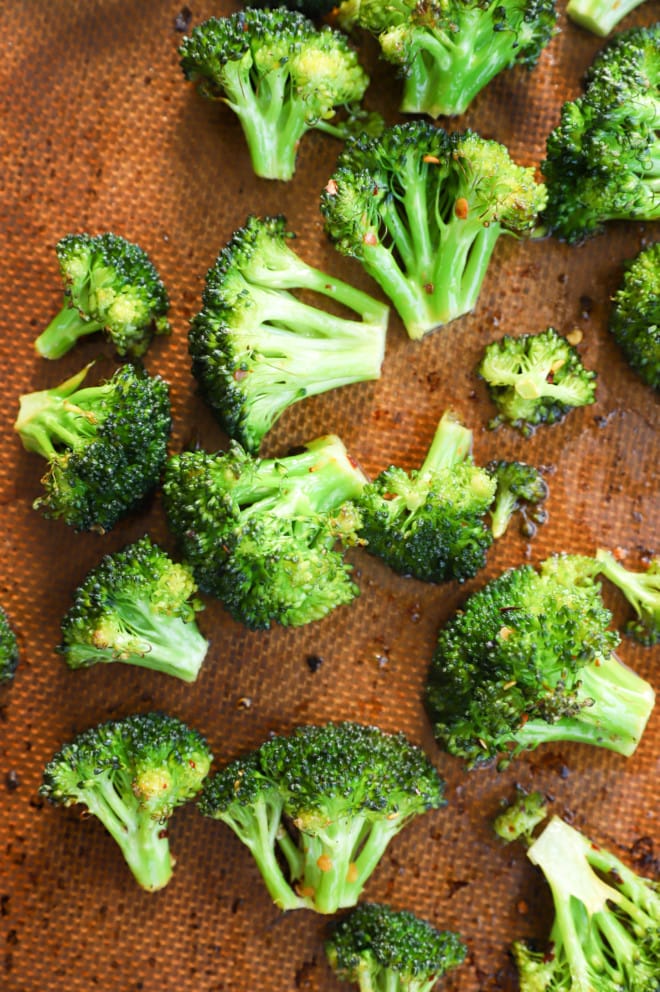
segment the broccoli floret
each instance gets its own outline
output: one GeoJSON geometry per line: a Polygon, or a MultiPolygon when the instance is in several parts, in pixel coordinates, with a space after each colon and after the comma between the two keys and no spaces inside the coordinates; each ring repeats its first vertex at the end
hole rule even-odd
{"type": "Polygon", "coordinates": [[[521,752],[551,741],[576,741],[603,747],[627,756],[635,751],[654,705],[653,687],[620,662],[614,651],[620,640],[616,632],[607,628],[612,616],[603,604],[599,585],[593,580],[600,570],[599,563],[588,557],[565,555],[546,560],[538,573],[530,564],[509,570],[470,596],[462,608],[440,632],[427,683],[426,700],[438,743],[473,767],[502,755],[501,768],[521,752]]]}
{"type": "Polygon", "coordinates": [[[403,94],[400,110],[405,113],[425,113],[433,117],[463,114],[478,93],[500,72],[517,64],[532,68],[555,33],[556,14],[554,0],[398,0],[394,3],[384,3],[380,0],[344,0],[338,11],[339,24],[348,30],[357,25],[376,35],[385,59],[398,66],[403,77],[403,94]]]}
{"type": "Polygon", "coordinates": [[[642,250],[626,268],[621,285],[613,298],[613,307],[610,315],[609,328],[630,366],[645,382],[656,390],[660,390],[660,242],[656,242],[642,250]]]}
{"type": "Polygon", "coordinates": [[[43,357],[56,360],[66,354],[81,337],[103,330],[120,356],[140,357],[146,352],[154,335],[168,334],[170,329],[167,313],[169,306],[166,290],[155,268],[142,248],[111,232],[96,236],[85,234],[65,236],[55,247],[65,290],[65,305],[35,342],[36,351],[43,357]]]}
{"type": "Polygon", "coordinates": [[[444,784],[428,757],[401,734],[388,734],[375,727],[346,722],[321,726],[298,726],[290,736],[275,736],[264,742],[257,750],[232,762],[207,782],[199,806],[204,815],[224,821],[251,850],[272,899],[283,910],[306,908],[327,914],[355,904],[391,839],[417,815],[444,805],[444,784]]]}
{"type": "Polygon", "coordinates": [[[501,460],[489,462],[485,469],[494,477],[496,484],[495,498],[490,508],[492,536],[497,539],[505,533],[514,513],[520,512],[523,517],[523,531],[529,538],[535,534],[537,525],[547,522],[547,513],[543,505],[549,493],[548,486],[538,468],[524,463],[501,460]]]}
{"type": "Polygon", "coordinates": [[[11,682],[15,674],[19,659],[19,652],[17,639],[8,617],[2,607],[0,607],[0,684],[11,682]]]}
{"type": "Polygon", "coordinates": [[[251,216],[242,229],[236,231],[207,274],[202,310],[192,321],[189,337],[192,371],[225,432],[247,449],[257,451],[262,439],[286,408],[299,400],[343,385],[379,378],[384,354],[388,307],[360,291],[309,266],[292,251],[284,217],[259,218],[251,216]],[[361,319],[341,318],[296,298],[290,290],[312,290],[353,310],[361,319]]]}
{"type": "Polygon", "coordinates": [[[521,941],[513,945],[513,952],[519,972],[521,992],[623,992],[657,992],[660,969],[660,894],[657,884],[636,874],[606,849],[592,842],[576,829],[555,816],[527,852],[528,858],[541,869],[551,889],[555,912],[548,951],[537,952],[521,941]]]}
{"type": "Polygon", "coordinates": [[[578,350],[550,326],[545,331],[535,334],[524,334],[515,338],[507,336],[487,346],[477,371],[487,384],[491,398],[497,409],[497,416],[488,424],[492,429],[506,422],[516,428],[529,437],[538,425],[559,423],[572,408],[590,404],[595,401],[596,372],[584,368],[578,350]]]}
{"type": "Polygon", "coordinates": [[[158,712],[150,712],[108,722],[84,731],[58,751],[45,768],[41,795],[53,803],[69,806],[79,803],[100,820],[120,847],[126,861],[138,883],[147,890],[154,891],[164,887],[171,878],[173,863],[169,846],[167,824],[175,808],[196,796],[209,770],[212,756],[204,737],[175,718],[158,712]]]}
{"type": "Polygon", "coordinates": [[[528,792],[516,785],[516,795],[514,801],[505,807],[493,822],[494,833],[507,843],[522,839],[531,844],[534,828],[547,817],[547,797],[540,791],[528,792]]]}
{"type": "Polygon", "coordinates": [[[171,422],[168,385],[159,377],[150,377],[142,368],[127,364],[117,370],[109,380],[93,386],[82,386],[91,365],[54,388],[23,395],[20,400],[19,414],[14,426],[26,450],[39,454],[48,461],[48,470],[41,481],[46,493],[32,504],[48,517],[61,519],[79,531],[91,530],[103,533],[111,529],[118,520],[139,505],[156,486],[166,459],[171,422]]]}
{"type": "Polygon", "coordinates": [[[372,903],[363,903],[334,925],[325,946],[328,961],[338,978],[358,985],[361,992],[429,992],[443,974],[461,964],[465,958],[466,949],[456,932],[439,931],[429,923],[406,910],[397,911],[385,905],[372,903]]]}
{"type": "Polygon", "coordinates": [[[258,459],[234,444],[227,453],[185,452],[169,460],[164,477],[164,503],[169,525],[194,573],[201,589],[219,598],[234,617],[253,629],[268,628],[272,622],[295,626],[319,619],[336,607],[351,601],[359,591],[351,579],[351,568],[335,546],[339,538],[346,544],[355,543],[358,521],[353,510],[341,505],[358,495],[367,479],[349,458],[342,442],[336,436],[326,436],[309,443],[301,453],[275,459],[258,459]]]}
{"type": "Polygon", "coordinates": [[[584,28],[601,37],[607,36],[617,25],[622,20],[640,4],[643,0],[569,0],[566,9],[566,13],[570,19],[584,28]]]}
{"type": "Polygon", "coordinates": [[[369,81],[346,37],[326,25],[319,29],[301,14],[284,8],[260,10],[248,8],[224,18],[211,18],[196,27],[180,48],[181,64],[185,78],[197,83],[203,96],[222,100],[236,113],[242,127],[256,175],[264,178],[288,180],[294,175],[298,142],[308,130],[315,128],[340,137],[344,136],[343,127],[330,123],[338,107],[360,103],[369,81]]]}
{"type": "Polygon", "coordinates": [[[635,611],[636,619],[628,621],[625,628],[626,632],[635,639],[646,646],[651,646],[660,642],[660,557],[654,558],[645,571],[635,572],[625,568],[609,551],[599,549],[595,555],[600,567],[600,573],[617,587],[624,595],[635,611]]]}
{"type": "Polygon", "coordinates": [[[380,557],[396,572],[429,582],[440,582],[456,579],[462,581],[474,575],[485,563],[487,550],[492,542],[492,536],[483,519],[494,498],[496,483],[487,471],[475,465],[471,456],[472,432],[458,422],[451,412],[447,412],[440,421],[430,448],[420,469],[409,471],[391,465],[365,486],[355,503],[362,521],[359,533],[371,553],[380,557]]]}
{"type": "Polygon", "coordinates": [[[538,213],[545,204],[545,187],[534,180],[534,169],[516,166],[504,146],[470,132],[449,134],[427,122],[417,121],[387,128],[378,139],[359,138],[348,142],[323,193],[321,207],[326,219],[326,229],[340,253],[357,258],[393,302],[411,338],[418,339],[431,330],[474,309],[492,253],[500,234],[531,235],[538,213]]]}
{"type": "Polygon", "coordinates": [[[546,159],[541,165],[548,188],[548,204],[543,219],[550,232],[570,243],[577,243],[603,230],[604,222],[615,220],[656,220],[660,218],[660,142],[658,136],[658,122],[660,115],[658,60],[660,40],[660,23],[651,27],[631,29],[616,36],[597,57],[587,75],[585,95],[563,105],[559,124],[548,137],[546,159]]]}
{"type": "Polygon", "coordinates": [[[62,621],[62,642],[59,648],[71,669],[89,667],[98,663],[125,662],[165,673],[189,682],[196,679],[208,649],[208,643],[200,633],[194,615],[204,607],[195,596],[197,586],[189,566],[173,562],[169,555],[146,536],[113,554],[106,555],[75,591],[72,605],[62,621]]]}

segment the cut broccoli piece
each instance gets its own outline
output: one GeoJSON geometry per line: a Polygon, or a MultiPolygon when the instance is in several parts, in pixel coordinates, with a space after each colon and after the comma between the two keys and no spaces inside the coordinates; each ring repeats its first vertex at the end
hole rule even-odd
{"type": "Polygon", "coordinates": [[[258,450],[262,439],[286,408],[299,400],[343,385],[379,378],[384,355],[388,308],[364,293],[307,265],[291,250],[284,216],[261,219],[253,216],[233,236],[207,274],[202,311],[193,319],[189,336],[192,371],[225,432],[248,450],[258,450]],[[292,289],[312,290],[353,310],[361,319],[340,318],[294,297],[292,289]]]}
{"type": "Polygon", "coordinates": [[[549,489],[539,469],[525,463],[500,460],[488,463],[486,469],[496,480],[496,491],[494,501],[490,507],[492,536],[497,539],[505,533],[514,513],[520,512],[524,521],[523,531],[529,538],[535,534],[537,525],[547,522],[547,513],[543,504],[549,495],[549,489]]]}
{"type": "Polygon", "coordinates": [[[270,179],[290,180],[294,173],[299,141],[308,130],[315,128],[342,138],[346,131],[332,122],[338,108],[360,103],[369,81],[346,37],[326,25],[319,29],[301,14],[284,8],[260,10],[248,8],[223,18],[211,18],[196,27],[180,48],[181,65],[186,78],[199,85],[200,92],[206,97],[223,100],[239,117],[256,175],[270,179]]]}
{"type": "Polygon", "coordinates": [[[340,25],[348,30],[357,25],[377,36],[383,57],[398,66],[403,79],[403,94],[400,110],[405,113],[425,113],[435,118],[441,115],[457,115],[465,112],[474,98],[498,73],[519,63],[531,69],[555,33],[556,15],[554,0],[399,0],[395,3],[384,3],[380,0],[345,0],[339,5],[338,17],[340,25]]]}
{"type": "Polygon", "coordinates": [[[13,680],[19,659],[19,652],[17,639],[8,617],[2,607],[0,607],[0,685],[11,682],[13,680]]]}
{"type": "Polygon", "coordinates": [[[640,4],[643,0],[569,0],[566,7],[566,13],[570,19],[584,28],[599,36],[604,37],[611,33],[618,23],[622,20],[640,4]]]}
{"type": "Polygon", "coordinates": [[[224,821],[251,850],[272,899],[283,910],[306,908],[327,914],[355,904],[391,839],[417,815],[444,805],[444,783],[425,754],[400,734],[388,734],[375,727],[346,722],[321,726],[299,726],[289,737],[275,736],[264,742],[257,750],[231,763],[207,782],[199,806],[204,815],[224,821]]]}
{"type": "Polygon", "coordinates": [[[111,721],[85,731],[60,749],[46,766],[40,794],[52,802],[68,806],[80,803],[101,821],[119,846],[135,878],[143,888],[152,892],[165,886],[171,878],[173,862],[170,852],[167,825],[175,808],[196,796],[209,770],[212,756],[204,737],[175,718],[161,713],[153,712],[130,716],[121,720],[111,721]]]}
{"type": "Polygon", "coordinates": [[[595,401],[596,372],[584,368],[578,350],[554,329],[550,327],[538,334],[525,334],[515,338],[507,336],[488,345],[477,370],[488,386],[489,392],[498,412],[489,426],[495,428],[503,423],[508,423],[529,437],[538,425],[559,423],[572,408],[590,404],[595,401]]]}
{"type": "Polygon", "coordinates": [[[519,972],[521,992],[657,992],[660,972],[660,895],[657,884],[638,875],[612,854],[555,816],[527,852],[529,859],[541,869],[551,889],[555,912],[548,951],[537,952],[521,941],[513,945],[513,952],[519,972]]]}
{"type": "Polygon", "coordinates": [[[92,386],[82,387],[90,365],[55,388],[23,395],[15,427],[26,450],[39,454],[48,461],[48,469],[42,480],[45,491],[33,504],[48,517],[60,518],[77,530],[92,530],[103,533],[111,529],[119,519],[138,506],[157,485],[166,458],[171,422],[168,385],[159,377],[151,377],[141,368],[128,364],[118,369],[108,381],[92,386]]]}
{"type": "Polygon", "coordinates": [[[397,911],[385,905],[364,902],[334,925],[325,946],[328,961],[338,978],[358,985],[360,992],[430,992],[442,975],[461,964],[465,958],[466,949],[456,932],[440,931],[406,909],[397,911]]]}
{"type": "Polygon", "coordinates": [[[530,235],[546,200],[545,187],[534,180],[534,169],[516,166],[504,146],[470,132],[450,134],[426,122],[416,121],[387,128],[379,138],[349,140],[323,193],[321,208],[326,220],[326,230],[341,253],[357,258],[385,292],[400,315],[410,337],[416,339],[474,309],[495,244],[501,234],[530,235]]]}
{"type": "Polygon", "coordinates": [[[451,412],[447,412],[440,421],[430,448],[420,469],[407,472],[398,466],[390,466],[365,486],[355,503],[362,522],[359,533],[371,553],[380,557],[396,572],[429,582],[440,582],[456,579],[462,581],[474,575],[485,563],[487,550],[492,542],[492,536],[483,519],[494,499],[496,483],[487,471],[475,465],[471,456],[472,432],[460,424],[451,412]]]}
{"type": "Polygon", "coordinates": [[[610,552],[599,548],[596,554],[601,574],[615,585],[624,595],[635,611],[636,619],[628,621],[625,628],[627,633],[645,646],[651,646],[660,642],[660,558],[654,558],[644,572],[635,572],[625,568],[610,552]]]}
{"type": "Polygon", "coordinates": [[[496,817],[493,823],[493,828],[496,834],[507,843],[522,839],[531,844],[534,828],[547,817],[547,798],[543,793],[536,791],[528,793],[517,785],[515,799],[496,817]]]}
{"type": "Polygon", "coordinates": [[[148,535],[112,555],[106,555],[75,591],[73,604],[63,619],[61,651],[71,669],[89,667],[97,663],[125,662],[165,673],[190,682],[196,679],[209,646],[195,623],[195,614],[204,607],[195,596],[197,589],[190,566],[176,563],[148,537],[148,535]]]}
{"type": "Polygon", "coordinates": [[[627,266],[620,286],[613,299],[613,307],[610,315],[609,328],[630,366],[645,383],[660,391],[660,242],[656,242],[643,249],[627,266]]]}
{"type": "Polygon", "coordinates": [[[438,742],[451,753],[465,759],[471,767],[503,755],[501,768],[521,752],[549,741],[576,741],[603,747],[627,756],[635,751],[654,705],[653,687],[620,662],[613,651],[620,641],[616,632],[607,628],[612,616],[603,604],[599,585],[593,580],[602,567],[593,558],[565,555],[545,560],[539,573],[528,565],[509,570],[470,596],[462,608],[440,632],[427,683],[426,700],[438,742]]]}
{"type": "Polygon", "coordinates": [[[98,331],[104,331],[120,356],[140,357],[146,352],[154,335],[168,334],[170,329],[167,313],[169,306],[166,290],[155,268],[142,248],[115,234],[107,233],[96,236],[85,234],[66,236],[55,245],[65,289],[65,305],[35,342],[36,351],[43,357],[56,360],[66,354],[80,338],[98,331]]]}

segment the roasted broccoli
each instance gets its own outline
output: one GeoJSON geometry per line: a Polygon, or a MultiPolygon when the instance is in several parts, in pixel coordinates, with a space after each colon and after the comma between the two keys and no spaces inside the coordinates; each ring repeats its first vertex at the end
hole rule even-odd
{"type": "Polygon", "coordinates": [[[398,66],[403,77],[403,95],[400,110],[405,113],[425,113],[433,117],[463,114],[474,98],[498,73],[519,63],[531,69],[555,32],[556,14],[554,0],[399,0],[395,3],[384,3],[380,0],[345,0],[338,7],[339,24],[347,30],[359,26],[376,35],[384,58],[398,66]]]}
{"type": "Polygon", "coordinates": [[[602,566],[590,557],[564,555],[545,560],[539,573],[529,564],[507,571],[470,596],[462,608],[440,632],[427,683],[426,700],[438,743],[473,767],[502,755],[502,766],[522,751],[550,741],[576,741],[603,747],[627,756],[636,749],[654,705],[653,687],[620,662],[614,651],[620,640],[616,632],[607,628],[612,616],[603,604],[599,584],[594,581],[602,566]]]}
{"type": "Polygon", "coordinates": [[[362,292],[305,264],[291,249],[284,217],[259,218],[251,216],[244,227],[236,231],[207,274],[202,310],[192,321],[189,337],[192,371],[225,432],[248,450],[257,450],[264,436],[287,407],[301,399],[344,385],[379,378],[384,354],[388,307],[362,292]],[[361,319],[341,318],[294,297],[292,289],[312,290],[353,310],[361,319]]]}
{"type": "Polygon", "coordinates": [[[415,816],[444,805],[444,783],[425,753],[400,734],[388,734],[375,727],[344,722],[325,726],[298,726],[290,736],[273,736],[255,751],[232,762],[207,782],[199,806],[204,814],[227,823],[252,853],[273,901],[283,910],[306,908],[327,914],[355,904],[391,839],[415,816]]]}
{"type": "Polygon", "coordinates": [[[488,345],[476,372],[486,381],[491,398],[497,409],[497,415],[489,424],[492,429],[506,422],[516,428],[529,437],[539,425],[558,423],[573,408],[594,403],[596,388],[596,372],[584,368],[578,350],[553,328],[549,327],[543,332],[515,337],[506,336],[488,345]]]}
{"type": "Polygon", "coordinates": [[[644,249],[629,263],[620,286],[613,299],[613,307],[610,315],[609,328],[630,366],[645,382],[656,390],[660,390],[660,242],[655,242],[644,249]]]}
{"type": "Polygon", "coordinates": [[[59,649],[72,669],[88,667],[100,662],[125,662],[162,672],[190,682],[195,680],[208,649],[208,643],[199,632],[194,615],[204,607],[195,596],[197,588],[189,566],[173,562],[166,552],[145,537],[113,554],[106,555],[75,591],[72,605],[62,621],[62,642],[59,649]]]}
{"type": "Polygon", "coordinates": [[[362,903],[334,925],[325,946],[328,962],[338,978],[358,985],[360,992],[430,992],[442,975],[461,964],[466,956],[466,949],[456,932],[439,931],[429,923],[406,910],[397,911],[385,905],[373,903],[362,903]]]}
{"type": "Polygon", "coordinates": [[[14,426],[26,450],[37,453],[48,461],[48,469],[42,480],[45,492],[33,505],[48,517],[60,518],[77,530],[109,531],[120,518],[139,505],[156,486],[166,459],[171,422],[168,385],[161,378],[149,376],[142,368],[127,364],[117,370],[109,380],[93,386],[82,386],[91,365],[54,388],[21,396],[19,414],[14,426]]]}
{"type": "Polygon", "coordinates": [[[513,952],[519,972],[520,992],[657,992],[660,973],[660,892],[657,884],[638,875],[610,852],[555,816],[526,853],[530,861],[541,869],[551,889],[555,912],[548,950],[536,951],[523,942],[514,943],[513,952]]]}
{"type": "Polygon", "coordinates": [[[545,205],[545,187],[534,180],[534,169],[516,166],[504,146],[470,132],[450,134],[426,122],[416,121],[387,128],[379,139],[359,138],[348,142],[324,191],[321,205],[328,233],[341,253],[357,258],[390,299],[400,315],[410,337],[415,339],[475,308],[492,252],[501,233],[521,236],[532,233],[538,213],[545,205]]]}
{"type": "Polygon", "coordinates": [[[566,6],[566,13],[570,19],[584,28],[601,37],[607,36],[618,24],[622,20],[640,4],[643,0],[569,0],[566,6]]]}
{"type": "Polygon", "coordinates": [[[604,222],[615,220],[660,220],[660,140],[658,136],[660,23],[647,28],[636,28],[620,33],[599,53],[586,76],[585,94],[563,105],[559,124],[548,137],[546,156],[542,169],[548,187],[548,204],[542,220],[550,232],[570,243],[577,243],[603,230],[604,222]]]}
{"type": "Polygon", "coordinates": [[[41,795],[54,803],[69,806],[79,803],[100,820],[119,846],[135,878],[144,889],[154,891],[165,886],[171,878],[173,861],[170,853],[167,824],[175,808],[196,796],[209,769],[213,757],[204,738],[176,718],[157,712],[150,712],[108,722],[84,731],[58,751],[45,768],[41,795]]]}
{"type": "Polygon", "coordinates": [[[256,175],[268,179],[290,180],[294,173],[299,140],[313,127],[343,138],[343,128],[331,122],[338,108],[357,104],[362,99],[369,81],[346,37],[326,25],[319,29],[302,14],[282,8],[264,10],[248,8],[223,18],[211,18],[196,27],[180,48],[181,64],[185,78],[197,83],[203,96],[224,101],[237,115],[243,130],[256,175]]]}
{"type": "Polygon", "coordinates": [[[0,685],[12,681],[19,661],[19,652],[17,639],[8,617],[2,607],[0,607],[0,685]]]}
{"type": "Polygon", "coordinates": [[[155,268],[142,248],[111,232],[96,236],[85,234],[65,236],[56,244],[56,252],[65,289],[65,305],[35,342],[36,351],[43,357],[55,360],[67,353],[81,337],[103,330],[120,356],[140,357],[146,352],[154,335],[168,334],[170,329],[167,313],[169,304],[165,288],[155,268]]]}
{"type": "Polygon", "coordinates": [[[220,598],[233,616],[252,629],[267,628],[273,622],[295,626],[319,619],[336,607],[352,600],[358,592],[342,553],[335,549],[338,539],[355,544],[356,514],[350,509],[342,511],[342,504],[358,495],[367,479],[349,458],[342,442],[336,436],[326,436],[309,443],[301,453],[274,459],[258,459],[234,444],[227,453],[185,452],[169,460],[164,477],[164,503],[170,529],[179,542],[185,559],[191,566],[201,589],[220,598]]]}
{"type": "Polygon", "coordinates": [[[524,463],[500,460],[487,463],[486,470],[494,477],[496,484],[495,498],[490,507],[492,536],[497,539],[505,533],[514,513],[520,512],[524,519],[523,532],[531,538],[535,533],[537,526],[546,522],[547,514],[543,504],[547,498],[549,491],[547,484],[538,468],[524,463]]]}
{"type": "Polygon", "coordinates": [[[539,791],[528,792],[517,785],[515,799],[504,808],[493,821],[494,832],[504,841],[508,843],[521,839],[531,843],[533,832],[537,825],[547,817],[547,797],[539,791]]]}
{"type": "Polygon", "coordinates": [[[615,585],[624,595],[635,611],[636,617],[625,625],[626,632],[636,640],[647,646],[656,645],[660,640],[660,557],[654,558],[645,571],[637,572],[627,569],[608,551],[599,548],[596,554],[596,559],[599,565],[601,574],[615,585]]]}

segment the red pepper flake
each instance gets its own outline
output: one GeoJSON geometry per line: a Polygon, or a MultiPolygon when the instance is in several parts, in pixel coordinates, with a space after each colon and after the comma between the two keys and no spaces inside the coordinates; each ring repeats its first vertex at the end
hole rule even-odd
{"type": "Polygon", "coordinates": [[[376,234],[370,231],[365,234],[363,238],[363,242],[368,245],[374,246],[378,244],[378,240],[376,234]]]}
{"type": "Polygon", "coordinates": [[[394,500],[396,498],[396,494],[387,492],[388,493],[383,493],[382,496],[383,500],[388,501],[394,500]]]}
{"type": "Polygon", "coordinates": [[[455,214],[458,219],[463,220],[467,219],[469,211],[469,205],[467,199],[463,197],[459,197],[456,201],[454,209],[455,214]]]}
{"type": "Polygon", "coordinates": [[[325,187],[325,191],[327,194],[332,196],[337,195],[338,191],[338,187],[336,182],[334,179],[330,179],[325,187]]]}
{"type": "Polygon", "coordinates": [[[423,155],[423,162],[431,164],[440,164],[440,159],[436,156],[429,154],[423,155]]]}
{"type": "Polygon", "coordinates": [[[238,382],[242,381],[243,379],[247,377],[248,373],[245,369],[236,369],[233,374],[233,378],[238,382]]]}
{"type": "Polygon", "coordinates": [[[432,295],[434,292],[434,284],[430,282],[424,285],[424,291],[425,291],[427,295],[432,295]]]}
{"type": "Polygon", "coordinates": [[[522,727],[527,723],[529,719],[529,715],[525,713],[521,716],[520,726],[522,727]]]}

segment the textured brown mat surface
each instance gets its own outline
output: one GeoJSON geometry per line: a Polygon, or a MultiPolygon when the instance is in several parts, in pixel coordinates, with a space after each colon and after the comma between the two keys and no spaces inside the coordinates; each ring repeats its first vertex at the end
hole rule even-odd
{"type": "MultiPolygon", "coordinates": [[[[268,440],[268,453],[334,430],[370,473],[394,461],[410,468],[419,462],[442,412],[452,406],[475,433],[475,458],[518,457],[550,467],[549,521],[529,548],[514,529],[491,552],[486,571],[467,586],[431,587],[397,577],[364,553],[355,552],[362,597],[321,623],[294,631],[245,632],[211,599],[199,622],[213,647],[195,686],[121,665],[70,673],[54,650],[73,588],[102,555],[147,532],[171,548],[159,501],[106,536],[78,535],[32,511],[43,464],[23,451],[12,429],[19,394],[56,383],[94,357],[103,375],[115,367],[111,351],[90,339],[57,364],[36,358],[31,342],[60,306],[61,292],[53,247],[66,232],[115,230],[149,251],[170,290],[174,333],[154,343],[146,364],[172,382],[175,451],[194,441],[214,450],[226,442],[194,391],[187,354],[186,323],[198,306],[205,270],[249,212],[284,212],[299,237],[296,248],[307,260],[377,293],[357,264],[340,257],[324,238],[317,199],[335,162],[338,146],[320,133],[303,139],[295,179],[287,186],[253,178],[235,117],[198,97],[179,73],[174,22],[181,5],[169,1],[0,2],[4,54],[0,67],[0,226],[3,242],[0,305],[0,598],[18,630],[23,658],[14,685],[0,697],[0,986],[8,992],[128,991],[237,992],[339,989],[324,960],[321,943],[326,921],[304,912],[283,916],[271,905],[248,854],[225,826],[203,819],[191,805],[175,815],[170,837],[178,864],[170,886],[154,896],[139,891],[113,842],[96,820],[44,806],[37,795],[44,763],[72,734],[103,720],[154,707],[173,713],[206,733],[220,762],[299,722],[349,718],[403,731],[427,748],[448,782],[448,808],[420,818],[396,839],[368,886],[365,896],[412,909],[441,926],[459,929],[470,947],[467,963],[445,986],[455,992],[516,987],[506,952],[513,938],[546,933],[549,898],[521,851],[500,849],[490,834],[490,818],[515,781],[544,788],[556,797],[555,808],[627,859],[640,836],[660,844],[657,794],[658,714],[631,760],[579,746],[545,747],[499,775],[492,769],[469,774],[435,747],[419,698],[437,629],[469,589],[526,558],[536,563],[554,551],[593,552],[598,544],[625,549],[634,565],[647,548],[658,552],[658,400],[628,370],[605,331],[609,296],[618,284],[621,263],[658,231],[620,224],[577,250],[553,243],[499,243],[475,314],[417,344],[408,341],[397,318],[392,319],[383,379],[301,404],[284,416],[268,440]],[[598,403],[530,439],[484,429],[492,409],[472,371],[484,345],[505,332],[538,331],[547,325],[584,331],[583,360],[599,371],[598,403]],[[311,654],[324,660],[314,674],[306,661],[311,654]]],[[[520,163],[537,163],[563,100],[578,93],[580,77],[601,42],[563,21],[534,75],[516,70],[499,77],[460,123],[505,142],[520,163]]],[[[365,45],[374,81],[367,102],[395,122],[398,88],[365,45]]],[[[639,673],[657,681],[658,655],[625,641],[620,654],[639,673]]],[[[660,4],[648,1],[626,23],[650,23],[660,15],[660,4]]],[[[194,23],[234,6],[194,1],[194,23]]]]}

